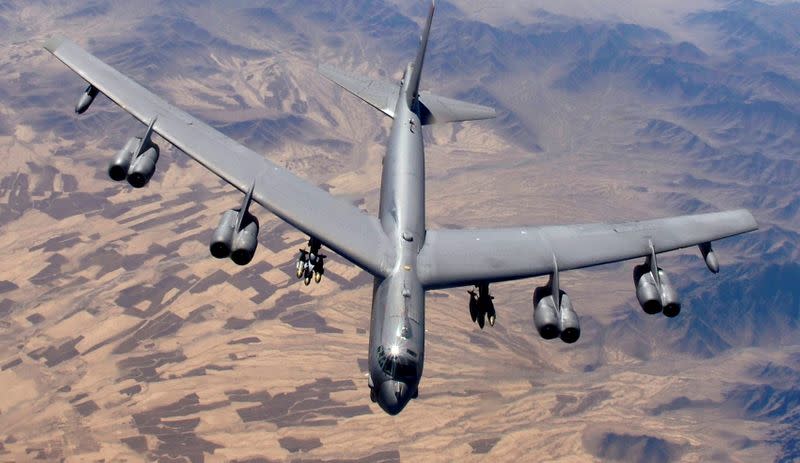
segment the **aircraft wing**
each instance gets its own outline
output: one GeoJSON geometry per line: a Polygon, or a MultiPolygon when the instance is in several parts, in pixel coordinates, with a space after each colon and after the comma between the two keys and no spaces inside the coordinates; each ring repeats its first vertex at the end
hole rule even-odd
{"type": "Polygon", "coordinates": [[[752,214],[745,210],[731,211],[616,224],[598,224],[470,230],[432,230],[427,233],[425,243],[419,255],[418,268],[421,282],[428,290],[512,280],[545,275],[553,273],[556,261],[559,271],[577,269],[621,261],[650,255],[651,242],[656,254],[709,242],[758,229],[752,214]]]}
{"type": "Polygon", "coordinates": [[[45,44],[46,49],[123,109],[145,124],[149,124],[155,119],[153,130],[179,149],[240,191],[245,192],[254,184],[252,199],[297,229],[319,240],[326,246],[366,271],[377,276],[386,276],[394,260],[394,251],[377,218],[369,216],[350,204],[303,180],[226,136],[185,112],[174,107],[67,39],[54,37],[45,44]]]}

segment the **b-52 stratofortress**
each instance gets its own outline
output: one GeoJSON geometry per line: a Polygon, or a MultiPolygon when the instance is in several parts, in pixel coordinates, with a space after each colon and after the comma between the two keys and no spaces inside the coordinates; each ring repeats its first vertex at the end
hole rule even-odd
{"type": "Polygon", "coordinates": [[[313,279],[319,282],[324,272],[323,246],[335,252],[374,277],[369,346],[369,386],[371,399],[389,414],[397,414],[416,396],[423,370],[425,330],[425,295],[428,290],[470,286],[469,309],[473,322],[495,324],[496,314],[489,287],[492,283],[549,275],[548,284],[535,290],[533,297],[533,322],[541,337],[575,343],[580,335],[580,321],[569,297],[559,284],[559,272],[638,258],[645,259],[633,272],[637,299],[645,312],[675,317],[681,310],[678,295],[657,260],[660,253],[697,245],[709,270],[715,273],[720,269],[711,242],[757,229],[754,218],[746,209],[626,223],[480,229],[427,229],[425,221],[425,162],[422,132],[426,125],[494,118],[494,109],[451,99],[419,89],[436,2],[430,6],[415,60],[407,65],[400,83],[380,82],[322,66],[321,74],[394,120],[383,164],[379,214],[375,217],[303,180],[168,103],[65,38],[52,38],[44,47],[89,83],[74,110],[83,114],[101,92],[148,127],[141,136],[131,138],[111,161],[108,173],[114,181],[126,181],[134,188],[143,188],[154,175],[160,152],[152,137],[156,133],[244,194],[241,207],[224,212],[209,247],[215,258],[231,258],[236,264],[246,265],[254,258],[260,222],[248,211],[253,201],[309,236],[309,248],[298,255],[297,276],[308,285],[313,279]]]}

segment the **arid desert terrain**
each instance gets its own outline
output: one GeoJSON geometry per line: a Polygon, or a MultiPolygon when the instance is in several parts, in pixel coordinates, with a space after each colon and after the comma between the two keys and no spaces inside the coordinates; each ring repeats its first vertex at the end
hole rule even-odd
{"type": "Polygon", "coordinates": [[[262,224],[257,255],[247,268],[211,258],[207,243],[223,212],[241,203],[241,195],[164,141],[157,174],[142,191],[106,178],[109,157],[146,128],[101,96],[83,117],[72,110],[86,83],[41,48],[50,35],[65,35],[164,98],[288,169],[375,214],[389,120],[316,74],[320,62],[375,78],[397,80],[416,48],[425,1],[343,0],[65,2],[11,0],[0,7],[0,461],[328,462],[491,461],[790,462],[800,460],[800,252],[800,4],[785,2],[644,2],[636,9],[619,2],[485,2],[457,0],[439,2],[422,86],[438,93],[496,107],[497,120],[426,128],[427,219],[430,227],[447,228],[619,221],[746,207],[754,213],[761,230],[716,244],[723,272],[710,275],[695,248],[666,255],[660,261],[683,296],[683,312],[677,319],[645,315],[636,303],[631,262],[562,274],[561,281],[582,317],[583,336],[574,346],[541,340],[533,327],[531,295],[547,278],[493,285],[498,323],[482,331],[469,319],[467,288],[428,293],[426,361],[419,397],[398,416],[389,417],[370,401],[365,373],[372,278],[331,252],[323,283],[306,287],[294,277],[294,259],[307,238],[258,207],[252,208],[262,224]]]}

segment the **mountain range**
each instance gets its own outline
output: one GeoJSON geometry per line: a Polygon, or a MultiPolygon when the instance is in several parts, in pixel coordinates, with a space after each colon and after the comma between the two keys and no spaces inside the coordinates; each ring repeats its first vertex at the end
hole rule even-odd
{"type": "Polygon", "coordinates": [[[800,458],[800,347],[799,235],[800,231],[800,3],[751,1],[653,2],[652,12],[623,10],[615,1],[594,11],[579,0],[507,3],[506,9],[468,0],[439,3],[422,85],[438,93],[498,108],[497,120],[431,128],[427,131],[428,221],[432,227],[467,227],[615,221],[747,207],[759,221],[760,231],[717,243],[723,273],[710,276],[695,249],[664,256],[660,261],[683,296],[684,312],[676,319],[646,316],[635,302],[631,262],[570,273],[561,278],[583,320],[583,338],[573,347],[540,341],[531,322],[531,293],[544,279],[494,286],[499,326],[483,332],[469,322],[465,290],[437,291],[428,297],[428,364],[418,400],[396,419],[381,416],[369,399],[364,378],[370,291],[370,278],[334,255],[323,284],[306,289],[293,278],[293,258],[306,238],[263,212],[259,252],[250,268],[221,264],[208,257],[207,242],[222,212],[240,201],[234,192],[167,144],[157,175],[147,190],[132,191],[105,178],[106,159],[144,128],[102,97],[82,118],[71,113],[84,83],[40,48],[48,35],[65,34],[156,93],[273,160],[374,214],[389,121],[315,74],[321,62],[378,79],[396,80],[416,49],[425,3],[382,0],[158,1],[99,0],[81,4],[11,1],[0,4],[0,250],[5,267],[0,276],[0,380],[8,392],[0,401],[0,459],[84,460],[275,461],[517,460],[534,455],[558,461],[794,461],[800,458]]]}

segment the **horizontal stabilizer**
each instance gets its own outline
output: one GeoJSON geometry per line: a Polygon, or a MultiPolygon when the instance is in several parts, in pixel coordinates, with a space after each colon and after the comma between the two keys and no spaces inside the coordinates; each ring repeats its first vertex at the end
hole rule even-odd
{"type": "Polygon", "coordinates": [[[399,85],[386,82],[372,80],[367,78],[352,75],[328,65],[320,65],[319,71],[322,75],[388,116],[393,118],[400,89],[399,85]]]}
{"type": "MultiPolygon", "coordinates": [[[[325,77],[393,119],[400,90],[400,85],[353,75],[328,65],[320,65],[319,72],[325,77]]],[[[421,124],[426,125],[488,119],[496,117],[496,113],[493,108],[465,102],[440,96],[423,90],[419,95],[421,124]]]]}
{"type": "Polygon", "coordinates": [[[419,96],[421,124],[428,125],[455,122],[490,119],[496,117],[496,111],[492,108],[448,98],[423,91],[419,96]]]}

